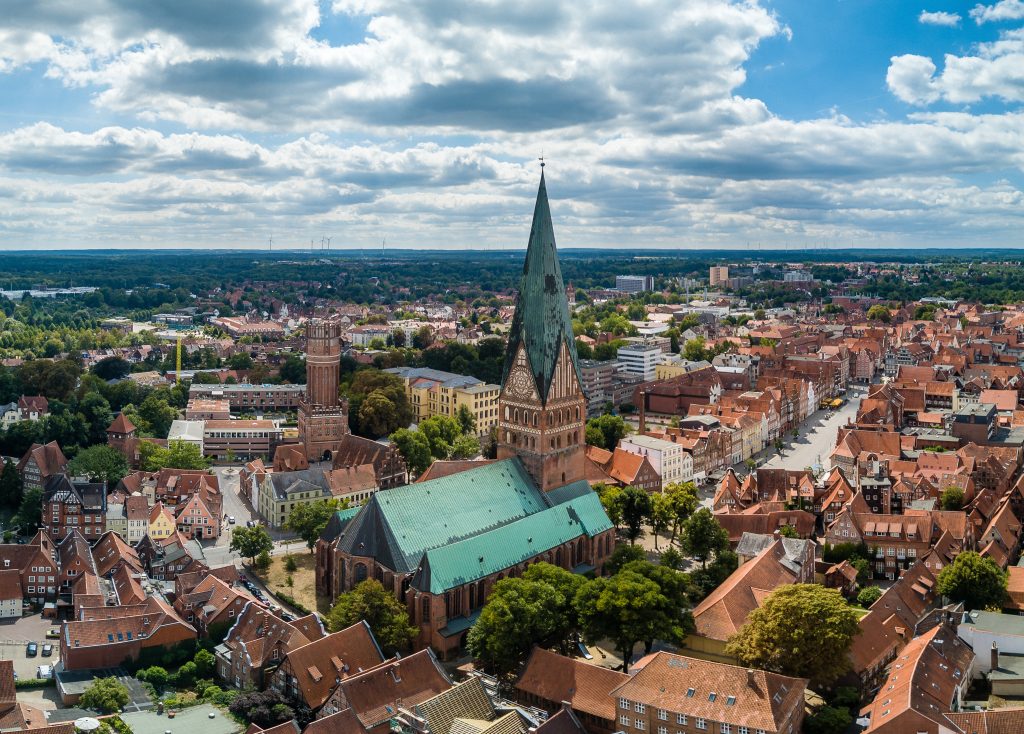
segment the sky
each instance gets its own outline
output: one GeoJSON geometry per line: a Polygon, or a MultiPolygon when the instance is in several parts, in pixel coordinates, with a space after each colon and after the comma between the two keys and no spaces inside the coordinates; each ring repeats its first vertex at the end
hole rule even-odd
{"type": "Polygon", "coordinates": [[[308,247],[330,236],[333,247],[517,249],[526,245],[542,155],[559,246],[674,249],[1010,247],[1024,243],[1024,0],[987,0],[981,3],[930,0],[315,0],[35,0],[6,4],[0,16],[0,249],[210,247],[308,247]]]}

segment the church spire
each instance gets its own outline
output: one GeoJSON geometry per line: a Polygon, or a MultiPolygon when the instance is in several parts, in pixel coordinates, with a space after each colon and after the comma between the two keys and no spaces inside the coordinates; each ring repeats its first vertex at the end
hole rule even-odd
{"type": "Polygon", "coordinates": [[[556,368],[563,346],[567,348],[579,385],[583,382],[579,370],[571,319],[568,308],[566,293],[558,259],[545,182],[542,159],[542,170],[526,257],[510,334],[503,373],[503,382],[507,377],[521,346],[525,347],[537,391],[542,403],[546,403],[556,368]]]}

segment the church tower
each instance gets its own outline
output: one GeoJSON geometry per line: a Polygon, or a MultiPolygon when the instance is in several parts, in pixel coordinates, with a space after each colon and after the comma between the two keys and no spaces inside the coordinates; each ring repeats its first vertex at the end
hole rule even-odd
{"type": "Polygon", "coordinates": [[[499,404],[497,459],[518,457],[542,491],[546,492],[584,478],[584,456],[586,405],[564,284],[559,266],[544,177],[542,170],[527,252],[506,353],[499,404]]]}

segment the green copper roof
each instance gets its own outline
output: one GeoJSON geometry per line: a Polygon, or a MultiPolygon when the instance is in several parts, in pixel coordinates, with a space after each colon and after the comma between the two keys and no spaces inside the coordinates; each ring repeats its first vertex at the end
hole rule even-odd
{"type": "Polygon", "coordinates": [[[518,460],[508,459],[440,478],[375,493],[359,512],[340,532],[339,548],[354,555],[373,557],[396,572],[414,571],[427,550],[463,540],[546,509],[549,505],[518,460]]]}
{"type": "Polygon", "coordinates": [[[571,320],[563,281],[558,260],[544,176],[542,171],[528,247],[507,349],[502,381],[504,384],[520,344],[524,344],[534,376],[537,389],[542,401],[546,399],[562,344],[566,342],[575,367],[579,384],[583,383],[579,369],[571,320]]]}
{"type": "Polygon", "coordinates": [[[426,552],[417,573],[411,581],[412,587],[435,594],[494,574],[582,536],[591,537],[612,527],[596,493],[587,488],[585,493],[537,513],[479,535],[426,552]]]}

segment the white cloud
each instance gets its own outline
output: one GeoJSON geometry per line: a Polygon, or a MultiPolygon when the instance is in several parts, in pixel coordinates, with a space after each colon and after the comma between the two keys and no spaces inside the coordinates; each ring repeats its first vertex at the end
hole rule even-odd
{"type": "Polygon", "coordinates": [[[923,24],[950,27],[954,27],[958,26],[962,18],[959,14],[942,11],[931,12],[927,11],[922,11],[918,17],[919,22],[923,24]]]}
{"type": "Polygon", "coordinates": [[[979,45],[974,56],[945,55],[943,71],[937,74],[937,67],[930,58],[910,54],[893,57],[887,73],[887,83],[891,91],[902,100],[917,105],[930,104],[940,99],[957,104],[974,103],[986,98],[997,98],[1009,102],[1024,102],[1024,28],[1001,32],[999,40],[979,45]]]}
{"type": "Polygon", "coordinates": [[[979,25],[989,22],[996,22],[1012,20],[1018,20],[1024,18],[1024,0],[1000,0],[993,5],[977,4],[970,12],[970,16],[979,25]]]}
{"type": "MultiPolygon", "coordinates": [[[[273,230],[275,243],[308,244],[311,229],[353,246],[378,244],[383,235],[396,247],[524,244],[541,149],[549,156],[549,187],[561,245],[731,246],[746,240],[860,243],[965,243],[968,231],[995,242],[1015,242],[1024,220],[1020,188],[996,178],[1024,172],[1024,114],[919,113],[901,121],[860,122],[839,113],[802,121],[781,119],[765,102],[740,95],[750,57],[765,38],[790,38],[791,31],[757,0],[596,0],[586,3],[521,0],[335,0],[331,8],[314,0],[154,0],[144,13],[133,0],[96,0],[87,8],[74,0],[21,3],[0,21],[0,73],[31,74],[25,67],[43,65],[49,77],[88,93],[98,118],[130,122],[83,127],[57,118],[0,132],[0,246],[67,243],[76,245],[251,244],[273,230]],[[319,40],[320,12],[341,13],[356,38],[344,44],[319,40]]],[[[894,95],[914,105],[1019,99],[1023,32],[1009,30],[990,43],[937,62],[917,54],[892,57],[886,80],[894,95]]]]}

